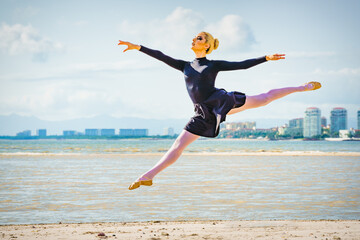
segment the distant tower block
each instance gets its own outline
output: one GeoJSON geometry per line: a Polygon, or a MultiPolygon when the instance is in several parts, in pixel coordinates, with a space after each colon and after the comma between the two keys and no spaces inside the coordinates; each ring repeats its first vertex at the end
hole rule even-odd
{"type": "Polygon", "coordinates": [[[346,130],[347,128],[347,110],[343,108],[338,107],[332,109],[330,118],[331,124],[330,129],[332,134],[337,133],[341,130],[346,130]]]}
{"type": "Polygon", "coordinates": [[[304,125],[304,132],[303,134],[305,138],[310,138],[321,135],[321,112],[319,108],[313,107],[309,107],[311,108],[307,108],[305,112],[304,125]]]}

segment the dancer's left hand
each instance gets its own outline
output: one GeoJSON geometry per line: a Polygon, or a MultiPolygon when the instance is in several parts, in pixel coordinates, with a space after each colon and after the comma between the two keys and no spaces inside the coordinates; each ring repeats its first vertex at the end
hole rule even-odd
{"type": "Polygon", "coordinates": [[[266,58],[267,61],[271,60],[276,61],[276,60],[285,59],[285,54],[274,54],[272,55],[267,55],[266,58]]]}

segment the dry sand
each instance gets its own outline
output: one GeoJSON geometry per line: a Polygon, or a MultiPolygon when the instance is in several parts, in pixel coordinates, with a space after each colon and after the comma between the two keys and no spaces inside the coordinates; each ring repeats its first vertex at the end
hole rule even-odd
{"type": "Polygon", "coordinates": [[[303,239],[344,240],[360,240],[360,220],[320,221],[273,221],[198,221],[162,222],[158,221],[150,222],[126,223],[105,223],[59,224],[19,225],[0,226],[0,239],[44,239],[49,240],[62,239],[67,240],[74,239],[78,240],[105,239],[119,239],[123,240],[127,239],[131,240],[140,239],[152,240],[179,239],[212,239],[216,240],[227,239],[235,240],[240,239],[248,240],[255,239],[272,239],[276,240],[281,239],[303,239]]]}
{"type": "MultiPolygon", "coordinates": [[[[259,150],[258,151],[230,152],[226,151],[222,152],[184,152],[181,156],[337,156],[356,157],[360,157],[360,152],[332,152],[310,151],[275,151],[259,150]]],[[[23,152],[9,153],[3,152],[5,153],[0,153],[0,158],[4,157],[35,156],[39,157],[44,156],[50,156],[67,157],[72,156],[83,157],[88,158],[89,156],[96,157],[126,157],[146,156],[162,156],[165,154],[162,152],[155,153],[151,152],[147,152],[141,153],[142,152],[130,153],[93,153],[89,154],[77,153],[45,153],[27,152],[23,152]]]]}

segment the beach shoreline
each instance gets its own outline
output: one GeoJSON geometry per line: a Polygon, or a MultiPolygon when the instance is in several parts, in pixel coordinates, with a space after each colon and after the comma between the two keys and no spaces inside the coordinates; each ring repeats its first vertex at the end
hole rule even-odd
{"type": "Polygon", "coordinates": [[[161,239],[269,239],[312,239],[351,240],[360,239],[360,220],[252,220],[226,221],[212,220],[202,221],[160,221],[138,222],[76,223],[40,224],[10,225],[0,225],[0,239],[76,239],[80,240],[85,239],[127,239],[131,240],[142,239],[160,240],[161,239]]]}
{"type": "MultiPolygon", "coordinates": [[[[181,155],[186,156],[333,156],[356,157],[360,156],[360,152],[332,152],[310,151],[273,151],[260,150],[256,151],[232,152],[221,151],[215,152],[185,152],[181,155]]],[[[55,153],[31,152],[22,152],[4,153],[0,153],[0,157],[25,156],[57,156],[61,157],[62,156],[67,157],[76,156],[80,157],[84,156],[89,157],[93,156],[96,157],[111,157],[144,156],[162,156],[166,153],[165,152],[145,152],[123,153],[110,152],[108,153],[55,153]]]]}

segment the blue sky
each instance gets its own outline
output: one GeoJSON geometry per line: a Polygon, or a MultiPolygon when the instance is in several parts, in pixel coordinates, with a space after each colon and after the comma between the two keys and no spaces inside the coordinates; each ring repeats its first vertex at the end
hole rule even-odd
{"type": "MultiPolygon", "coordinates": [[[[360,107],[360,15],[360,1],[238,1],[36,1],[19,1],[1,0],[0,7],[0,115],[15,114],[38,117],[45,120],[62,120],[106,114],[116,117],[171,118],[187,119],[193,115],[192,103],[187,94],[182,74],[138,51],[121,52],[125,48],[116,45],[119,39],[136,43],[160,50],[173,57],[191,61],[195,57],[190,48],[192,37],[202,30],[209,31],[220,40],[219,48],[208,56],[209,59],[220,59],[236,61],[278,52],[287,54],[286,60],[265,63],[245,71],[222,72],[218,75],[216,86],[230,91],[237,90],[252,96],[275,88],[300,85],[308,81],[320,81],[324,87],[317,91],[294,94],[262,108],[247,111],[230,117],[228,121],[240,121],[260,119],[287,119],[303,117],[306,107],[319,107],[327,119],[333,107],[346,107],[349,118],[354,118],[360,107]]],[[[355,127],[354,121],[349,127],[355,127]]]]}

